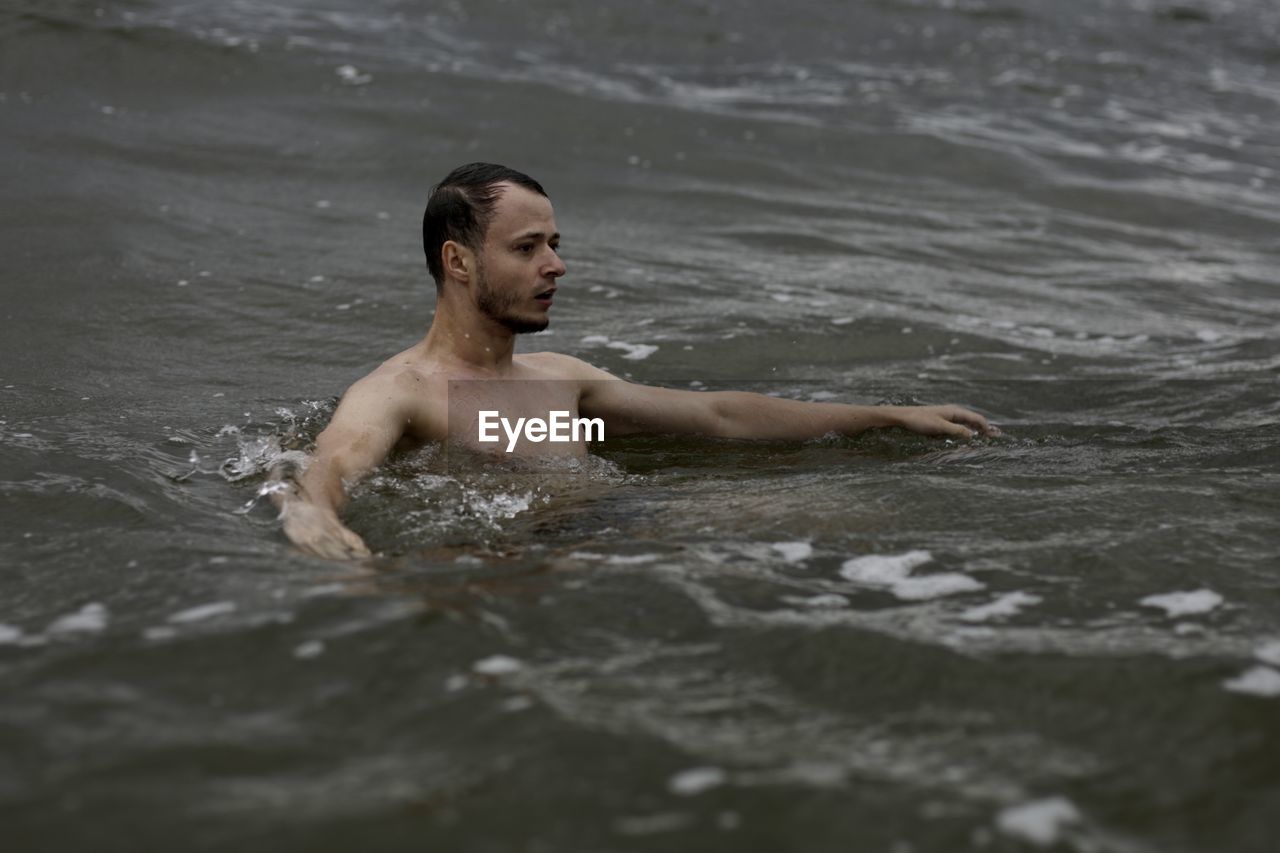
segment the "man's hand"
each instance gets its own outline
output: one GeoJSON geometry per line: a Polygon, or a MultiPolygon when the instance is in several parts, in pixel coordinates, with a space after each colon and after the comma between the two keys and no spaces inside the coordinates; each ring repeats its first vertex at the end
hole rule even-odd
{"type": "Polygon", "coordinates": [[[297,481],[284,490],[272,490],[272,499],[279,508],[284,533],[299,548],[314,555],[331,559],[349,559],[370,556],[370,551],[359,536],[341,523],[338,514],[347,501],[347,488],[382,462],[413,419],[411,404],[416,383],[411,376],[380,369],[354,384],[346,393],[325,430],[317,437],[315,451],[297,481]]]}
{"type": "Polygon", "coordinates": [[[977,413],[955,405],[938,406],[901,406],[883,407],[892,425],[899,426],[916,433],[937,436],[947,436],[966,439],[979,435],[999,436],[1001,431],[977,413]]]}
{"type": "Polygon", "coordinates": [[[299,548],[313,555],[329,559],[339,559],[343,560],[370,556],[371,552],[360,536],[343,525],[335,512],[315,505],[304,500],[287,499],[282,502],[280,515],[285,535],[299,548]]]}

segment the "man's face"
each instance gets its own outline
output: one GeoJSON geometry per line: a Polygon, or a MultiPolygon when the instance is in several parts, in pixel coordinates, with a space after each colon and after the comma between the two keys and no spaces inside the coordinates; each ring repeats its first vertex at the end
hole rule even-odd
{"type": "Polygon", "coordinates": [[[547,328],[556,279],[565,273],[565,266],[557,254],[559,242],[552,206],[547,198],[515,185],[503,184],[481,251],[477,254],[476,307],[487,317],[501,324],[514,333],[537,332],[547,328]]]}

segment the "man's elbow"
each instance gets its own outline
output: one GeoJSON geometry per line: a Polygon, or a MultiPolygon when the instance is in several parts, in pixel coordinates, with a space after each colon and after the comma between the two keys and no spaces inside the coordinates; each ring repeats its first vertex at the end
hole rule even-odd
{"type": "Polygon", "coordinates": [[[700,419],[699,432],[710,437],[719,438],[737,438],[744,437],[745,427],[742,415],[744,402],[738,392],[705,392],[709,402],[700,419]]]}

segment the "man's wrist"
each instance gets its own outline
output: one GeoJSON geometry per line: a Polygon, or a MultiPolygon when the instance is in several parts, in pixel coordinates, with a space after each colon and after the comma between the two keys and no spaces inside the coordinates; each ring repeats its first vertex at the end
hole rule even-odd
{"type": "Polygon", "coordinates": [[[866,428],[871,429],[880,429],[902,425],[902,420],[900,407],[888,405],[877,405],[864,407],[866,428]]]}
{"type": "Polygon", "coordinates": [[[286,505],[296,498],[297,488],[296,483],[290,480],[282,480],[273,482],[269,482],[260,494],[264,492],[270,500],[279,510],[283,511],[286,505]]]}
{"type": "Polygon", "coordinates": [[[272,494],[272,498],[280,512],[282,518],[291,511],[301,510],[321,513],[337,518],[337,511],[326,502],[315,500],[300,483],[293,481],[287,481],[288,487],[272,494]]]}

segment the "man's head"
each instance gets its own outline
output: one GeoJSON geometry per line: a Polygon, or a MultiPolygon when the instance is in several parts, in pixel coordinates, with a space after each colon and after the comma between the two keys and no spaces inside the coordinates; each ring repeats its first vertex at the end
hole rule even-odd
{"type": "Polygon", "coordinates": [[[479,253],[505,183],[520,187],[546,198],[546,192],[538,182],[523,173],[501,165],[477,162],[458,167],[448,174],[431,192],[423,217],[423,243],[428,268],[438,287],[442,286],[444,278],[441,255],[443,243],[452,240],[479,253]]]}
{"type": "Polygon", "coordinates": [[[540,184],[523,173],[496,164],[474,163],[455,169],[432,190],[423,219],[423,240],[428,268],[441,294],[450,278],[469,286],[475,306],[482,314],[516,332],[540,331],[548,325],[549,292],[565,267],[556,254],[559,241],[549,200],[540,184]]]}

